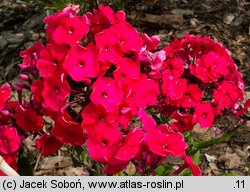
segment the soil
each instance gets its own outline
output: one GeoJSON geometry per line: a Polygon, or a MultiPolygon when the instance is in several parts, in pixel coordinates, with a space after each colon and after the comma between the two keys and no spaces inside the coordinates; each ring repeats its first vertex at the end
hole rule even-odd
{"type": "MultiPolygon", "coordinates": [[[[124,5],[128,20],[142,32],[145,32],[151,35],[158,35],[162,40],[161,46],[166,45],[176,37],[181,38],[184,34],[189,33],[204,36],[208,35],[222,43],[230,50],[232,56],[244,78],[247,95],[246,97],[250,98],[250,2],[246,0],[226,0],[222,1],[218,0],[156,0],[127,0],[124,5]]],[[[33,3],[28,3],[18,0],[0,0],[0,84],[7,81],[12,83],[20,71],[17,66],[21,61],[19,56],[19,52],[38,40],[45,41],[44,25],[42,21],[45,16],[53,12],[47,11],[33,3]]],[[[203,149],[200,159],[200,166],[204,175],[221,175],[225,174],[244,175],[250,175],[250,117],[248,113],[242,120],[246,122],[229,141],[222,143],[203,149]]],[[[58,155],[44,158],[38,156],[32,139],[27,139],[28,151],[33,155],[34,175],[88,175],[89,173],[82,167],[73,167],[73,163],[66,153],[67,149],[62,149],[58,155]]],[[[208,140],[214,137],[216,130],[212,129],[204,133],[195,128],[194,133],[197,140],[208,140]]]]}

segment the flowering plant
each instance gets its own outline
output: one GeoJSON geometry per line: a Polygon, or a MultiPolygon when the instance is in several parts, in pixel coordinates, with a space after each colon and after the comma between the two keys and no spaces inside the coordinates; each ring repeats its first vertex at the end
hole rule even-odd
{"type": "Polygon", "coordinates": [[[74,5],[68,5],[65,9],[45,18],[47,38],[47,44],[39,42],[19,53],[23,60],[19,65],[23,72],[20,76],[21,80],[13,86],[18,94],[18,101],[10,101],[11,89],[9,84],[3,85],[0,89],[0,153],[9,164],[16,168],[15,161],[20,144],[28,135],[35,134],[36,145],[44,157],[54,153],[63,145],[78,146],[87,151],[93,160],[103,165],[103,174],[115,174],[125,169],[129,164],[133,164],[137,172],[142,175],[149,175],[154,173],[155,168],[163,162],[168,156],[183,158],[184,164],[171,175],[175,175],[185,168],[189,168],[194,175],[201,175],[201,171],[186,151],[188,144],[183,134],[191,131],[195,124],[199,123],[202,129],[210,128],[217,117],[226,115],[231,112],[241,116],[245,111],[246,107],[239,111],[242,102],[244,98],[244,85],[242,77],[228,51],[225,47],[208,37],[203,37],[188,35],[181,39],[176,39],[161,50],[157,49],[160,39],[156,36],[149,37],[146,33],[141,34],[126,21],[126,14],[122,11],[114,12],[110,7],[102,5],[91,13],[79,15],[79,7],[74,5]],[[23,97],[23,92],[28,92],[30,97],[23,97]],[[48,125],[45,119],[49,119],[53,122],[48,125]]]}

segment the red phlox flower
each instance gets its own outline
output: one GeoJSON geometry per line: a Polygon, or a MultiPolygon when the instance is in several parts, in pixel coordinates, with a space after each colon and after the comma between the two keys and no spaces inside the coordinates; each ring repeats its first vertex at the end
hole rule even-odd
{"type": "Polygon", "coordinates": [[[168,58],[172,58],[172,57],[176,56],[176,53],[181,50],[182,50],[183,43],[183,39],[180,39],[180,40],[176,38],[171,42],[171,43],[163,48],[163,49],[166,53],[166,57],[168,58]]]}
{"type": "Polygon", "coordinates": [[[34,45],[33,45],[29,47],[25,50],[20,52],[20,57],[24,58],[23,59],[22,63],[20,64],[19,65],[20,68],[24,70],[30,67],[35,67],[40,56],[40,53],[41,51],[44,47],[42,43],[38,41],[39,42],[35,42],[34,45]]]}
{"type": "Polygon", "coordinates": [[[105,123],[105,124],[113,127],[117,127],[118,125],[118,115],[117,111],[109,112],[108,113],[102,105],[96,105],[92,103],[91,103],[82,109],[82,113],[81,113],[83,120],[81,125],[83,129],[84,129],[88,132],[89,129],[93,129],[96,125],[103,123],[105,123]]]}
{"type": "Polygon", "coordinates": [[[135,128],[133,130],[129,132],[127,136],[125,137],[123,142],[121,146],[119,148],[115,156],[115,158],[116,158],[123,161],[128,161],[136,156],[140,149],[140,144],[142,141],[144,137],[144,134],[141,129],[135,128]]]}
{"type": "Polygon", "coordinates": [[[196,85],[198,84],[188,84],[186,88],[186,90],[182,98],[181,99],[176,101],[178,107],[179,106],[184,107],[194,107],[199,103],[201,102],[203,95],[203,91],[196,85]]]}
{"type": "Polygon", "coordinates": [[[150,105],[156,105],[157,99],[158,94],[159,96],[159,86],[157,81],[150,79],[148,79],[146,75],[141,75],[139,79],[133,83],[131,83],[131,95],[135,100],[136,103],[139,108],[144,108],[150,105]],[[139,87],[140,89],[137,88],[139,87]],[[145,86],[146,85],[148,86],[145,86]]]}
{"type": "Polygon", "coordinates": [[[13,127],[5,126],[0,126],[0,153],[8,154],[12,154],[18,150],[20,146],[21,141],[20,137],[17,132],[17,129],[13,127]]]}
{"type": "Polygon", "coordinates": [[[217,81],[218,79],[222,77],[228,73],[228,62],[225,58],[224,56],[219,55],[216,53],[212,51],[209,52],[209,53],[202,56],[201,58],[197,59],[196,64],[192,65],[190,65],[190,72],[205,83],[217,81]]]}
{"type": "Polygon", "coordinates": [[[114,158],[113,159],[106,163],[105,168],[104,166],[103,172],[104,174],[108,174],[112,175],[122,171],[122,170],[126,168],[129,163],[129,161],[124,161],[114,158]]]}
{"type": "Polygon", "coordinates": [[[118,12],[114,14],[114,12],[109,6],[105,6],[101,4],[99,6],[99,10],[94,9],[93,11],[94,15],[90,13],[87,13],[86,15],[89,19],[91,22],[91,29],[93,34],[95,34],[101,32],[101,31],[109,28],[114,24],[125,22],[126,18],[126,14],[122,11],[118,11],[118,12]]]}
{"type": "Polygon", "coordinates": [[[43,134],[42,136],[36,139],[36,145],[38,149],[41,149],[41,153],[43,156],[47,156],[51,154],[53,154],[59,150],[62,145],[62,143],[52,135],[43,134]]]}
{"type": "Polygon", "coordinates": [[[221,110],[226,109],[230,109],[230,107],[232,107],[234,111],[237,107],[238,109],[240,95],[240,91],[238,87],[234,83],[226,81],[223,81],[215,91],[214,89],[214,93],[213,96],[215,105],[221,110]]]}
{"type": "Polygon", "coordinates": [[[198,122],[199,123],[201,128],[208,128],[212,126],[214,121],[215,115],[214,110],[215,110],[213,106],[210,103],[206,102],[201,102],[195,107],[195,111],[193,117],[193,122],[196,123],[198,122]]]}
{"type": "Polygon", "coordinates": [[[138,64],[134,62],[130,59],[126,58],[121,58],[116,65],[117,69],[113,72],[114,78],[118,83],[124,89],[125,93],[129,91],[127,90],[130,89],[130,81],[132,84],[131,80],[135,80],[139,78],[140,74],[139,68],[138,64]]]}
{"type": "Polygon", "coordinates": [[[54,41],[59,44],[67,44],[71,45],[76,43],[82,40],[83,36],[89,32],[89,27],[86,20],[85,16],[81,16],[83,17],[72,17],[70,18],[66,17],[62,19],[59,25],[53,33],[53,35],[52,36],[54,41]]]}
{"type": "Polygon", "coordinates": [[[111,29],[117,34],[118,42],[123,52],[129,53],[130,51],[138,53],[142,48],[143,42],[139,34],[136,30],[136,29],[132,27],[129,23],[125,22],[114,25],[111,29]]]}
{"type": "Polygon", "coordinates": [[[63,70],[62,65],[67,55],[68,51],[67,47],[63,45],[53,44],[49,44],[41,51],[40,58],[37,62],[37,68],[39,71],[42,77],[55,76],[60,76],[63,72],[63,70]]]}
{"type": "Polygon", "coordinates": [[[62,75],[61,78],[48,77],[44,79],[44,87],[42,91],[42,95],[44,100],[44,103],[43,103],[46,108],[49,108],[54,111],[59,111],[65,104],[67,98],[70,94],[71,90],[66,80],[64,79],[64,75],[62,75]]]}
{"type": "Polygon", "coordinates": [[[195,124],[194,122],[193,124],[193,115],[189,114],[180,113],[179,111],[175,111],[171,116],[171,118],[175,120],[170,126],[172,130],[178,131],[181,132],[191,131],[193,128],[195,124]]]}
{"type": "Polygon", "coordinates": [[[231,57],[229,57],[229,61],[228,66],[229,64],[228,71],[229,71],[227,75],[225,75],[224,79],[228,81],[235,82],[233,83],[237,84],[238,88],[241,90],[241,94],[240,99],[243,100],[244,98],[244,94],[245,86],[243,81],[243,77],[241,73],[238,70],[238,69],[237,65],[236,65],[231,57]]]}
{"type": "Polygon", "coordinates": [[[199,167],[194,163],[192,158],[190,156],[184,155],[182,157],[186,164],[188,164],[188,167],[191,171],[194,177],[195,176],[201,176],[202,174],[202,173],[199,167]]]}
{"type": "Polygon", "coordinates": [[[164,157],[170,154],[176,157],[179,156],[181,156],[185,154],[185,149],[187,148],[187,144],[185,142],[184,137],[181,133],[177,133],[170,131],[169,131],[166,133],[165,133],[158,129],[151,129],[147,134],[147,135],[145,138],[147,142],[149,150],[157,154],[157,155],[164,156],[164,157]]]}
{"type": "Polygon", "coordinates": [[[161,68],[162,68],[163,62],[166,58],[165,51],[163,50],[159,51],[158,51],[153,54],[152,55],[151,69],[153,70],[157,70],[161,68]]]}
{"type": "Polygon", "coordinates": [[[158,105],[160,113],[166,116],[170,116],[177,110],[178,110],[177,106],[170,104],[163,103],[159,103],[159,105],[158,105]]]}
{"type": "Polygon", "coordinates": [[[248,99],[244,105],[244,108],[240,110],[235,113],[237,117],[238,116],[243,115],[248,109],[249,107],[250,109],[250,99],[248,99]]]}
{"type": "Polygon", "coordinates": [[[168,59],[164,62],[162,67],[163,71],[163,73],[166,73],[167,75],[172,76],[176,78],[180,77],[184,72],[184,64],[183,60],[177,57],[172,57],[174,58],[168,59]]]}
{"type": "Polygon", "coordinates": [[[143,33],[141,37],[142,37],[142,39],[144,42],[146,46],[146,49],[149,50],[153,50],[157,49],[158,46],[160,42],[160,38],[158,36],[154,36],[150,37],[145,33],[143,33]]]}
{"type": "Polygon", "coordinates": [[[97,57],[98,53],[96,48],[93,44],[89,44],[86,48],[77,44],[73,46],[72,46],[65,61],[63,65],[64,68],[74,81],[89,81],[89,77],[94,78],[98,77],[99,71],[99,64],[97,61],[97,57]]]}
{"type": "Polygon", "coordinates": [[[138,114],[138,116],[141,122],[142,122],[142,126],[143,130],[147,132],[154,128],[156,126],[156,122],[155,121],[152,117],[148,116],[145,110],[140,110],[138,114]]]}
{"type": "Polygon", "coordinates": [[[6,101],[8,100],[11,94],[11,88],[9,84],[7,83],[6,83],[2,86],[0,86],[0,112],[5,106],[6,101]]]}
{"type": "Polygon", "coordinates": [[[8,105],[8,109],[11,111],[15,111],[17,106],[19,106],[19,102],[17,101],[7,100],[6,105],[7,107],[8,105]]]}
{"type": "Polygon", "coordinates": [[[170,154],[174,156],[181,156],[185,154],[185,150],[187,147],[183,135],[180,133],[176,133],[170,130],[167,125],[161,124],[163,125],[156,125],[156,124],[155,120],[151,117],[149,117],[143,109],[139,113],[139,118],[142,122],[142,127],[145,132],[146,130],[146,135],[144,139],[150,151],[156,154],[164,157],[170,154]]]}
{"type": "Polygon", "coordinates": [[[79,6],[69,4],[67,7],[51,16],[48,16],[44,18],[43,22],[47,24],[46,30],[46,34],[51,38],[54,31],[56,30],[60,23],[63,18],[68,18],[75,17],[78,12],[79,14],[79,10],[80,12],[79,6]]]}
{"type": "Polygon", "coordinates": [[[44,125],[44,121],[42,117],[36,114],[38,113],[32,109],[26,109],[21,106],[21,105],[16,108],[16,112],[14,115],[14,117],[18,126],[19,126],[25,131],[31,131],[36,132],[42,130],[42,129],[44,125]]]}
{"type": "Polygon", "coordinates": [[[178,78],[172,78],[172,77],[165,74],[163,77],[163,81],[162,88],[164,94],[166,94],[166,96],[172,100],[177,100],[183,97],[183,96],[186,91],[187,84],[187,80],[186,79],[178,78]]]}
{"type": "Polygon", "coordinates": [[[98,60],[99,60],[104,63],[117,63],[119,59],[124,53],[122,52],[118,37],[114,30],[110,29],[107,29],[95,35],[95,37],[96,47],[97,47],[99,51],[98,60]]]}
{"type": "Polygon", "coordinates": [[[110,160],[115,154],[118,149],[119,146],[122,139],[122,133],[115,127],[107,126],[106,124],[102,123],[103,124],[98,124],[98,125],[88,132],[88,137],[87,144],[91,158],[92,158],[97,161],[103,163],[110,160]]]}
{"type": "Polygon", "coordinates": [[[52,135],[58,139],[61,143],[66,144],[70,144],[74,146],[79,146],[85,143],[86,139],[87,139],[86,135],[81,127],[81,125],[80,124],[75,122],[67,113],[66,111],[62,111],[62,113],[58,115],[56,119],[55,120],[55,125],[52,129],[51,131],[52,135]]]}
{"type": "Polygon", "coordinates": [[[138,114],[138,108],[133,97],[131,96],[130,92],[125,98],[121,105],[120,106],[118,112],[119,110],[119,122],[121,126],[124,130],[126,130],[130,128],[129,124],[133,119],[134,116],[138,114]]]}
{"type": "Polygon", "coordinates": [[[10,112],[7,110],[4,110],[0,111],[0,127],[1,125],[4,126],[7,124],[9,124],[10,120],[11,120],[10,116],[10,112]]]}
{"type": "Polygon", "coordinates": [[[93,89],[92,95],[91,93],[90,97],[92,102],[97,105],[101,105],[104,106],[105,110],[108,112],[110,112],[118,109],[119,106],[122,102],[124,98],[123,92],[118,86],[116,81],[112,79],[110,79],[103,77],[99,77],[93,85],[92,87],[93,89]]]}
{"type": "Polygon", "coordinates": [[[31,87],[31,91],[33,95],[33,101],[37,103],[42,103],[43,101],[42,91],[43,89],[43,81],[39,80],[35,80],[37,81],[33,81],[31,87]]]}

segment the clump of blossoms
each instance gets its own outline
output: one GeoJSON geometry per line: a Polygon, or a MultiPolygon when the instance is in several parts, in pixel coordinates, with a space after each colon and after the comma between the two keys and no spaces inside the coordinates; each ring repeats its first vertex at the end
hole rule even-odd
{"type": "Polygon", "coordinates": [[[192,130],[195,124],[199,123],[201,128],[210,128],[213,124],[216,117],[225,115],[230,111],[237,113],[244,96],[244,84],[235,64],[226,48],[208,37],[202,37],[187,35],[180,40],[176,39],[161,50],[156,50],[161,40],[156,36],[150,37],[146,34],[141,34],[126,21],[126,14],[122,11],[114,12],[110,7],[102,5],[91,13],[79,15],[79,7],[74,5],[68,5],[65,9],[45,18],[47,38],[46,45],[39,42],[19,53],[23,60],[20,66],[23,72],[20,76],[22,80],[15,85],[19,98],[18,102],[6,102],[10,94],[10,87],[7,83],[2,87],[0,104],[1,110],[0,149],[0,154],[15,155],[21,142],[20,135],[25,136],[36,133],[36,145],[44,157],[54,153],[64,144],[75,146],[86,146],[89,154],[92,159],[104,165],[103,172],[107,174],[114,174],[123,170],[129,163],[133,163],[138,173],[143,175],[151,174],[158,165],[169,156],[180,157],[185,161],[180,169],[189,168],[194,175],[201,175],[200,169],[186,153],[188,145],[184,138],[183,133],[192,130]],[[164,115],[168,120],[160,123],[155,120],[157,115],[164,115]],[[45,126],[45,121],[48,117],[54,122],[49,126],[45,126]],[[21,96],[25,90],[31,93],[28,99],[21,96]],[[7,138],[7,145],[4,141],[3,137],[7,138]]]}

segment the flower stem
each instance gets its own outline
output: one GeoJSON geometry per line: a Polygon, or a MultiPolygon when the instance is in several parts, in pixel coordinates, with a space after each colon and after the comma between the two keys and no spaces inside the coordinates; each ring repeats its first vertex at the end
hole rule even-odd
{"type": "Polygon", "coordinates": [[[13,169],[8,165],[1,155],[0,156],[0,170],[4,175],[9,176],[19,176],[19,174],[13,169]]]}
{"type": "Polygon", "coordinates": [[[199,150],[199,149],[204,148],[217,144],[225,142],[229,140],[237,131],[241,126],[242,125],[239,125],[237,126],[232,130],[226,134],[222,136],[208,141],[200,142],[193,142],[193,144],[191,144],[187,151],[187,154],[192,156],[193,155],[199,150]]]}

